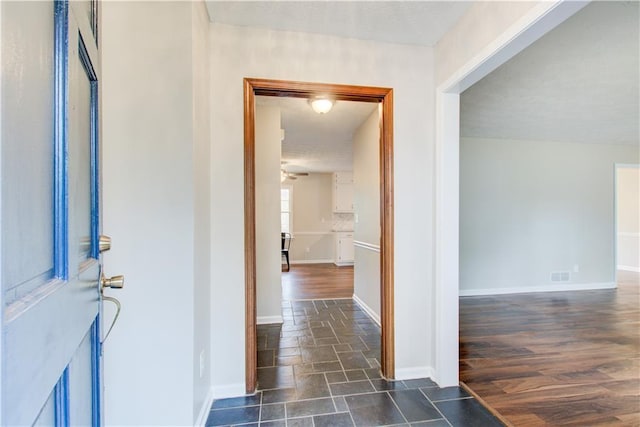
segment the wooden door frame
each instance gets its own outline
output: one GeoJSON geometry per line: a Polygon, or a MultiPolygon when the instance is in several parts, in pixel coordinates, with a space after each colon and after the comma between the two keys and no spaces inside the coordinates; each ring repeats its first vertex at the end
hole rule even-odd
{"type": "Polygon", "coordinates": [[[387,88],[289,81],[245,78],[244,83],[244,217],[245,273],[245,333],[246,389],[247,393],[252,393],[256,390],[257,378],[256,284],[255,184],[255,96],[269,96],[307,98],[318,95],[327,95],[338,101],[376,102],[380,104],[380,214],[381,236],[380,246],[381,298],[381,371],[384,378],[393,379],[395,375],[394,344],[394,227],[393,144],[393,89],[387,88]]]}

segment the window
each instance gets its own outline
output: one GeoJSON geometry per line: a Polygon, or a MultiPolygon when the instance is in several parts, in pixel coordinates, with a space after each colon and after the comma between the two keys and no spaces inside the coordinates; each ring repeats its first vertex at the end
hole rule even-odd
{"type": "Polygon", "coordinates": [[[292,229],[292,215],[291,211],[292,203],[292,186],[282,186],[281,189],[281,232],[291,233],[292,229]]]}

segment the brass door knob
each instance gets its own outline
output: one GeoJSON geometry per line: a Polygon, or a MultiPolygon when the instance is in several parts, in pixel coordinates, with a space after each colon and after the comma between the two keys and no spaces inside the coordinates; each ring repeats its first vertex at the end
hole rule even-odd
{"type": "Polygon", "coordinates": [[[122,275],[118,275],[108,278],[103,276],[101,279],[101,284],[103,289],[106,288],[119,289],[123,288],[124,284],[124,276],[122,275]]]}
{"type": "Polygon", "coordinates": [[[102,252],[110,250],[111,246],[111,237],[104,235],[100,235],[99,238],[99,252],[102,252]]]}

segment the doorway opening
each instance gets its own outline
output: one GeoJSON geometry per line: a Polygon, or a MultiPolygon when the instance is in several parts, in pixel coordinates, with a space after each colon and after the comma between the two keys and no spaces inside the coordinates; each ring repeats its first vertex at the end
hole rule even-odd
{"type": "Polygon", "coordinates": [[[393,347],[394,335],[393,312],[393,89],[384,88],[257,79],[246,78],[244,82],[244,172],[245,188],[244,192],[245,210],[245,292],[246,298],[245,313],[246,389],[248,393],[253,393],[257,383],[257,334],[256,265],[256,162],[255,96],[264,96],[311,98],[318,95],[328,96],[337,101],[354,101],[378,103],[380,107],[379,121],[380,131],[379,154],[380,162],[380,279],[381,343],[381,371],[383,376],[390,379],[394,378],[394,354],[393,347]]]}
{"type": "Polygon", "coordinates": [[[640,211],[640,164],[616,164],[615,169],[615,249],[614,266],[616,274],[615,279],[616,283],[632,281],[633,277],[637,280],[637,273],[640,273],[640,266],[639,262],[640,256],[640,211]]]}

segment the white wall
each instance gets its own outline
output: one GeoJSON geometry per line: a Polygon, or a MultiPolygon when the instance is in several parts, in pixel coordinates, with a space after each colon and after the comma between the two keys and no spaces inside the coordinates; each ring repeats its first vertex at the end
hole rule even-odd
{"type": "Polygon", "coordinates": [[[204,2],[192,2],[192,43],[193,79],[192,83],[193,101],[193,121],[194,143],[193,149],[194,165],[194,287],[193,303],[194,307],[193,321],[194,329],[193,358],[193,409],[194,419],[205,414],[198,413],[204,408],[208,409],[211,379],[210,374],[210,338],[211,334],[210,303],[211,272],[210,265],[211,241],[211,184],[209,128],[210,115],[208,39],[209,22],[208,15],[204,2]],[[201,358],[203,366],[201,373],[201,358]]]}
{"type": "Polygon", "coordinates": [[[281,119],[279,107],[261,106],[256,106],[255,113],[255,213],[256,221],[256,273],[257,315],[258,323],[277,323],[282,322],[281,309],[281,273],[280,196],[281,119]]]}
{"type": "Polygon", "coordinates": [[[354,162],[353,166],[354,188],[354,211],[358,218],[354,228],[354,249],[355,253],[354,270],[354,294],[356,298],[367,306],[379,319],[380,315],[380,155],[380,118],[377,108],[363,123],[354,134],[353,145],[354,162]]]}
{"type": "Polygon", "coordinates": [[[212,173],[213,215],[212,233],[221,244],[213,243],[212,256],[213,279],[212,300],[213,325],[226,324],[213,330],[212,349],[216,366],[213,373],[214,386],[229,393],[240,390],[244,380],[244,285],[243,202],[243,108],[243,77],[251,77],[392,87],[394,91],[395,203],[395,279],[396,373],[400,376],[428,375],[433,334],[430,312],[432,285],[432,170],[424,165],[433,164],[434,94],[432,48],[389,44],[302,33],[273,31],[213,24],[211,28],[211,75],[212,93],[216,100],[212,107],[212,173]]]}
{"type": "Polygon", "coordinates": [[[541,1],[479,1],[474,3],[462,17],[438,42],[435,47],[436,63],[436,83],[440,84],[449,78],[490,44],[500,37],[515,22],[531,11],[541,1]]]}
{"type": "MultiPolygon", "coordinates": [[[[4,339],[0,339],[0,395],[5,394],[4,387],[3,366],[5,365],[4,348],[4,339]]],[[[0,64],[4,64],[4,55],[3,30],[3,5],[0,5],[0,64]]],[[[4,93],[5,90],[4,85],[0,80],[0,117],[4,117],[5,108],[4,93]]],[[[1,131],[0,134],[0,177],[4,173],[3,168],[3,152],[2,148],[4,143],[4,137],[1,131]]],[[[3,210],[4,204],[3,202],[4,194],[1,184],[0,187],[0,225],[4,219],[3,210]]],[[[4,296],[4,291],[0,291],[0,315],[4,320],[4,309],[5,305],[4,296]]],[[[4,245],[0,244],[0,259],[4,259],[3,246],[4,245]]],[[[0,278],[3,277],[4,271],[2,262],[0,262],[0,278]]],[[[0,420],[3,419],[3,404],[0,402],[0,420]]],[[[2,230],[0,227],[0,240],[2,237],[2,230]]],[[[3,329],[1,326],[0,329],[4,335],[3,329]]]]}
{"type": "Polygon", "coordinates": [[[334,243],[332,231],[332,173],[311,173],[307,176],[293,180],[286,180],[283,184],[292,186],[292,204],[293,238],[290,250],[290,257],[292,262],[316,262],[320,261],[331,262],[334,258],[334,243]]]}
{"type": "MultiPolygon", "coordinates": [[[[636,167],[620,167],[616,169],[617,177],[617,260],[617,269],[640,272],[640,168],[636,167]]],[[[636,162],[638,158],[636,155],[636,162]]]]}
{"type": "Polygon", "coordinates": [[[460,156],[460,291],[461,295],[549,290],[594,288],[614,285],[614,163],[630,162],[638,158],[638,147],[618,145],[563,143],[544,141],[495,140],[462,138],[460,156]],[[569,282],[551,282],[550,274],[558,271],[568,271],[572,274],[569,282]]]}
{"type": "MultiPolygon", "coordinates": [[[[104,257],[106,274],[125,274],[125,289],[108,292],[122,301],[122,314],[104,347],[104,386],[105,424],[110,425],[192,425],[200,402],[204,402],[209,382],[206,375],[199,379],[199,351],[208,349],[209,324],[195,327],[194,323],[207,322],[209,277],[208,262],[209,175],[208,147],[207,80],[202,81],[208,58],[195,58],[207,45],[202,38],[204,8],[189,2],[106,2],[102,5],[103,91],[103,231],[113,239],[113,247],[104,257]]],[[[113,315],[107,309],[105,323],[113,315]]]]}

